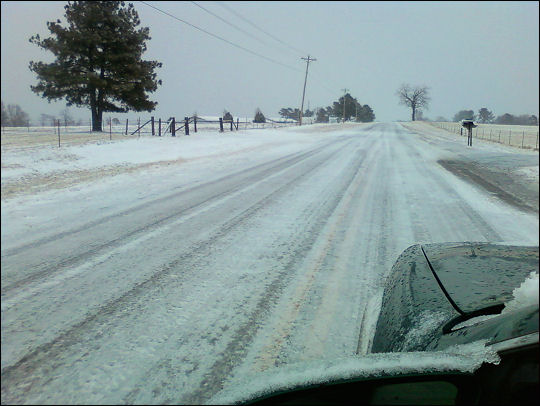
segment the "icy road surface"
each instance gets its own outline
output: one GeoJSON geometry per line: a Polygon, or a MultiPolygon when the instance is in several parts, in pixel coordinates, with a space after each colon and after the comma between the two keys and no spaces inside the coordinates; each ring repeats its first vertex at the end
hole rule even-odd
{"type": "MultiPolygon", "coordinates": [[[[243,133],[160,140],[163,151],[154,152],[153,160],[161,163],[111,175],[109,170],[78,183],[64,179],[65,187],[2,199],[1,403],[202,403],[210,400],[230,377],[265,370],[284,363],[367,354],[379,309],[384,280],[397,256],[410,245],[421,242],[484,241],[538,245],[538,213],[522,210],[457,176],[436,162],[441,159],[505,157],[507,165],[538,173],[538,153],[514,150],[479,141],[468,151],[464,140],[435,129],[417,134],[397,123],[377,123],[331,132],[317,126],[243,133]],[[189,157],[194,142],[199,146],[219,139],[222,144],[216,153],[189,157]],[[186,147],[178,156],[171,156],[172,143],[186,147]]],[[[107,158],[99,155],[113,145],[119,156],[130,142],[90,147],[94,162],[107,158]]],[[[48,175],[49,179],[66,176],[69,166],[48,175]]],[[[82,159],[74,160],[78,171],[87,170],[82,159]]],[[[36,157],[34,171],[46,170],[36,157]]],[[[11,155],[2,153],[7,168],[11,155]]],[[[11,173],[6,169],[2,179],[8,181],[11,173]]],[[[31,152],[19,151],[21,161],[31,152]]]]}

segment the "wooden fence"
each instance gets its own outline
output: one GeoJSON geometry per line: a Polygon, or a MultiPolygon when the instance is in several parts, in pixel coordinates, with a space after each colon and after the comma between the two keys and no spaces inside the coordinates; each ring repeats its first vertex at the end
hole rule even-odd
{"type": "Polygon", "coordinates": [[[236,120],[211,119],[194,116],[178,120],[172,116],[166,120],[151,118],[144,123],[139,119],[134,122],[126,120],[125,124],[114,124],[112,119],[104,120],[102,132],[91,132],[91,121],[81,125],[67,125],[55,119],[53,125],[47,126],[2,127],[0,134],[2,147],[21,148],[50,145],[60,146],[80,144],[138,137],[142,135],[165,136],[189,135],[201,131],[217,131],[221,132],[236,131],[243,129],[274,128],[285,126],[298,125],[292,121],[278,121],[267,119],[267,123],[254,123],[245,119],[236,118],[236,120]]]}
{"type": "MultiPolygon", "coordinates": [[[[186,135],[190,135],[190,130],[196,133],[202,126],[206,129],[212,128],[224,133],[226,130],[233,131],[237,131],[241,129],[265,128],[265,124],[269,127],[275,128],[290,125],[297,125],[297,122],[283,121],[278,121],[267,119],[267,123],[257,123],[247,121],[242,121],[238,118],[231,120],[226,120],[221,117],[216,120],[209,120],[198,116],[186,117],[182,120],[178,120],[174,117],[170,117],[167,121],[163,121],[160,117],[157,121],[153,116],[141,126],[139,122],[137,128],[128,135],[130,135],[139,134],[145,129],[145,133],[155,136],[160,136],[168,134],[175,137],[180,131],[186,135]]],[[[126,127],[125,136],[128,134],[129,123],[126,119],[126,127]]]]}

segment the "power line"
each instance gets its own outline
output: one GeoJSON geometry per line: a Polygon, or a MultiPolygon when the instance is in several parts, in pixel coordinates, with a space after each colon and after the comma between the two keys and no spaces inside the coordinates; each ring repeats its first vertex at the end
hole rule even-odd
{"type": "MultiPolygon", "coordinates": [[[[216,2],[217,4],[244,21],[252,26],[258,30],[264,33],[280,43],[286,46],[288,48],[281,48],[286,49],[290,52],[289,48],[296,52],[293,53],[299,52],[302,54],[306,54],[306,53],[288,44],[265,31],[257,25],[248,19],[244,17],[223,2],[216,2]]],[[[335,88],[331,88],[325,85],[322,81],[327,81],[315,73],[312,73],[312,75],[319,79],[319,85],[323,87],[331,93],[336,94],[337,92],[335,88]]]]}
{"type": "Polygon", "coordinates": [[[295,51],[295,54],[299,52],[301,54],[305,54],[307,53],[303,51],[286,43],[278,38],[267,32],[254,23],[248,19],[244,17],[234,10],[225,4],[221,2],[217,2],[217,4],[226,9],[231,13],[235,15],[256,29],[262,32],[270,37],[276,41],[295,51]]]}
{"type": "Polygon", "coordinates": [[[227,43],[242,50],[251,54],[259,57],[271,62],[282,66],[297,72],[301,72],[299,69],[289,66],[273,59],[260,54],[230,41],[217,35],[207,31],[197,26],[175,16],[167,12],[149,4],[144,1],[140,2],[168,16],[177,20],[211,36],[227,43]]]}
{"type": "MultiPolygon", "coordinates": [[[[264,59],[268,61],[298,72],[303,72],[298,69],[285,64],[260,54],[235,43],[215,34],[212,33],[195,25],[175,16],[144,1],[140,1],[149,7],[174,19],[192,27],[204,33],[229,44],[253,55],[264,59]]],[[[323,87],[330,92],[334,94],[336,93],[336,90],[328,87],[319,79],[318,84],[323,87]]],[[[284,42],[276,38],[273,38],[286,45],[284,42]]],[[[219,4],[227,8],[225,4],[217,3],[219,4]]],[[[229,11],[236,14],[233,9],[229,11]]],[[[244,19],[244,18],[238,15],[238,17],[244,19]]],[[[270,34],[266,33],[266,34],[271,36],[270,34]]],[[[252,23],[248,21],[250,24],[252,23]]]]}
{"type": "Polygon", "coordinates": [[[235,25],[218,15],[212,12],[194,1],[190,1],[192,3],[206,12],[222,21],[223,22],[229,25],[252,38],[256,39],[257,40],[265,45],[269,45],[266,42],[257,37],[250,33],[235,25]]]}

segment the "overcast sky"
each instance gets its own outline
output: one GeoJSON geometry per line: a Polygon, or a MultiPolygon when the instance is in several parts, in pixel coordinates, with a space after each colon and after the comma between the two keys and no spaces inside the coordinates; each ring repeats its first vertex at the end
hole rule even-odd
{"type": "MultiPolygon", "coordinates": [[[[342,95],[345,87],[360,103],[371,105],[378,121],[410,120],[410,111],[399,103],[395,92],[402,83],[428,86],[431,102],[425,116],[434,119],[441,116],[451,119],[458,110],[486,107],[496,115],[506,114],[539,114],[539,2],[225,2],[151,1],[147,3],[174,16],[259,55],[255,55],[198,30],[141,2],[134,1],[143,26],[149,26],[151,38],[144,59],[157,60],[164,64],[157,72],[164,84],[150,97],[159,103],[156,111],[113,116],[145,119],[152,115],[163,118],[188,116],[196,112],[200,115],[220,115],[226,109],[236,116],[252,118],[258,106],[266,116],[275,117],[281,107],[300,108],[306,64],[301,58],[310,55],[318,60],[310,64],[305,105],[311,109],[330,105],[342,95]],[[238,28],[229,25],[196,5],[198,4],[238,28]]],[[[47,2],[1,1],[1,98],[4,104],[19,104],[37,125],[40,113],[56,115],[66,107],[64,101],[50,103],[31,92],[30,85],[37,82],[34,74],[27,68],[30,60],[51,62],[53,56],[27,41],[36,32],[43,37],[50,36],[45,22],[59,19],[64,22],[64,2],[47,2]]],[[[90,110],[71,107],[72,115],[86,120],[90,119],[90,110]]]]}

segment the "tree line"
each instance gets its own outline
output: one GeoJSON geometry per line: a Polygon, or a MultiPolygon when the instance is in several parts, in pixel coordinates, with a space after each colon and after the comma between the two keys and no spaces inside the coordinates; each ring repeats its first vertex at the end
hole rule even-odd
{"type": "MultiPolygon", "coordinates": [[[[28,115],[18,104],[9,104],[6,106],[2,100],[1,103],[1,127],[29,127],[33,124],[28,115]]],[[[39,125],[43,127],[48,126],[52,126],[54,127],[58,125],[67,126],[79,126],[83,125],[83,118],[75,119],[67,107],[57,115],[54,115],[42,113],[39,118],[39,125]]],[[[106,121],[107,126],[112,122],[113,125],[120,125],[120,119],[108,117],[106,121]]]]}
{"type": "Polygon", "coordinates": [[[17,104],[8,104],[7,108],[1,100],[1,127],[9,126],[18,127],[25,126],[29,126],[30,121],[27,113],[17,104]]]}
{"type": "MultiPolygon", "coordinates": [[[[330,122],[330,117],[334,117],[340,121],[372,122],[375,118],[375,114],[370,106],[366,104],[362,105],[357,99],[352,97],[348,92],[331,105],[313,110],[308,109],[303,113],[303,117],[311,117],[315,116],[315,121],[318,123],[330,122]]],[[[279,114],[283,118],[288,119],[299,120],[300,110],[297,108],[292,108],[289,107],[280,109],[279,114]]]]}
{"type": "Polygon", "coordinates": [[[458,122],[464,119],[471,119],[478,122],[488,124],[486,123],[513,125],[531,125],[538,126],[538,120],[537,116],[533,115],[524,114],[516,116],[508,113],[506,113],[496,117],[492,112],[485,107],[480,109],[476,115],[473,110],[461,110],[453,116],[453,122],[458,122]]]}

